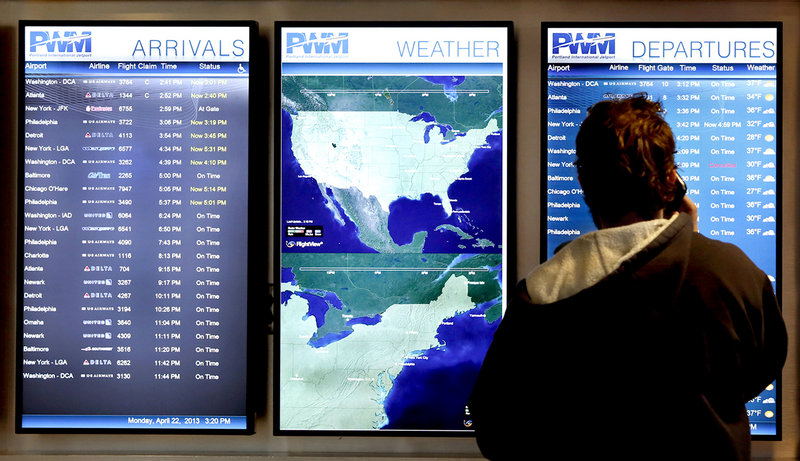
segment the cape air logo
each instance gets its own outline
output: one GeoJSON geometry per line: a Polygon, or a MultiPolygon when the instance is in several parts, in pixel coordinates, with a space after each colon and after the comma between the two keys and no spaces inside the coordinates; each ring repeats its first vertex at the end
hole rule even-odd
{"type": "Polygon", "coordinates": [[[604,58],[612,58],[615,54],[615,33],[607,33],[602,35],[599,33],[570,33],[554,32],[552,36],[552,56],[558,56],[604,58]]]}
{"type": "Polygon", "coordinates": [[[65,56],[82,54],[87,56],[91,54],[92,48],[92,39],[91,32],[87,31],[80,32],[74,31],[31,31],[29,37],[30,48],[29,51],[31,55],[65,55],[65,56]]]}
{"type": "Polygon", "coordinates": [[[348,33],[340,33],[324,32],[318,33],[312,32],[307,34],[299,32],[288,32],[287,37],[286,54],[294,56],[302,55],[325,56],[347,56],[349,51],[348,33]]]}

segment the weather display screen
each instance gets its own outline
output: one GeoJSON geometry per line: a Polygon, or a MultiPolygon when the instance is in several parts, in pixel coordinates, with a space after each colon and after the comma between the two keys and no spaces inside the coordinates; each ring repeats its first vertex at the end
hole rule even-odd
{"type": "MultiPolygon", "coordinates": [[[[543,146],[543,257],[550,258],[558,245],[596,229],[584,201],[575,168],[575,137],[588,108],[596,102],[643,92],[662,103],[676,140],[678,171],[687,184],[689,197],[697,204],[699,231],[706,236],[738,245],[770,278],[779,292],[781,119],[780,24],[762,23],[681,27],[675,24],[626,25],[622,24],[572,24],[550,23],[543,27],[543,146]]],[[[779,391],[776,382],[746,406],[753,436],[779,437],[779,391]]]]}
{"type": "Polygon", "coordinates": [[[20,136],[17,397],[17,431],[184,431],[191,430],[250,431],[252,424],[247,409],[247,297],[249,53],[255,23],[23,22],[20,26],[20,136]]]}
{"type": "Polygon", "coordinates": [[[277,161],[281,184],[277,193],[280,302],[278,309],[275,424],[277,432],[408,431],[471,432],[471,419],[466,404],[483,358],[503,312],[507,238],[507,199],[506,180],[509,23],[415,25],[401,24],[278,23],[276,59],[280,70],[277,161]]]}

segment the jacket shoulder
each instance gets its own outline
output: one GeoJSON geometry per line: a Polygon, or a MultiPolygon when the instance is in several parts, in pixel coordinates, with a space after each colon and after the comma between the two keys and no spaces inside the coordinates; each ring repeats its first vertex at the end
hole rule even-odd
{"type": "Polygon", "coordinates": [[[766,275],[740,248],[735,245],[706,237],[696,232],[692,238],[690,266],[690,270],[701,271],[706,275],[715,274],[723,278],[734,276],[741,276],[754,277],[758,279],[764,279],[766,275]]]}

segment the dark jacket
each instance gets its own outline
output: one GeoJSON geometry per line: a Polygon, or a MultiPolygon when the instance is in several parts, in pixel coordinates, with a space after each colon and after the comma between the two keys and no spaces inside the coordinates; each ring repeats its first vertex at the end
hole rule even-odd
{"type": "Polygon", "coordinates": [[[687,214],[669,220],[659,220],[587,234],[573,241],[519,284],[486,356],[469,405],[480,450],[489,459],[579,459],[597,459],[599,453],[612,459],[663,459],[744,460],[750,458],[750,434],[745,405],[777,377],[785,359],[787,347],[786,330],[770,280],[737,247],[695,234],[687,214]]]}

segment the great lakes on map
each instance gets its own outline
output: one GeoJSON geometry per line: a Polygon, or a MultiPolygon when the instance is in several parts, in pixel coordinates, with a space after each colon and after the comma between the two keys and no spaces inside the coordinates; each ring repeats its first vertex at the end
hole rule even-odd
{"type": "MultiPolygon", "coordinates": [[[[462,375],[474,378],[501,313],[501,256],[496,254],[461,255],[297,254],[284,255],[285,265],[281,278],[280,424],[283,429],[372,430],[392,425],[392,417],[402,419],[407,402],[396,402],[392,410],[387,409],[387,402],[401,373],[429,374],[432,366],[436,371],[462,369],[462,375]]],[[[456,400],[441,411],[427,405],[432,414],[462,411],[473,382],[459,375],[452,383],[438,378],[437,385],[424,390],[428,397],[440,403],[456,400]]],[[[455,416],[446,429],[455,429],[460,422],[455,416]]]]}
{"type": "MultiPolygon", "coordinates": [[[[310,246],[322,252],[371,251],[385,253],[456,252],[500,252],[502,247],[503,122],[501,78],[497,77],[284,77],[282,142],[283,170],[283,223],[312,222],[324,226],[326,238],[310,246]],[[356,231],[360,245],[335,240],[341,231],[349,235],[356,231]]],[[[286,251],[303,251],[300,247],[286,251]]]]}

